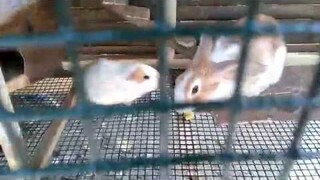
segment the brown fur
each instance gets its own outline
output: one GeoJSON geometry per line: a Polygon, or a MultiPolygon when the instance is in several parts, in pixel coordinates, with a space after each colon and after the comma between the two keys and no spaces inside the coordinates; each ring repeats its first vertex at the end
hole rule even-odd
{"type": "MultiPolygon", "coordinates": [[[[54,9],[54,1],[50,0],[41,0],[29,5],[14,14],[7,22],[0,25],[0,35],[13,34],[26,34],[30,33],[27,27],[32,27],[32,33],[53,32],[57,30],[57,24],[54,9]]],[[[41,47],[36,45],[34,46],[26,46],[18,48],[23,57],[24,61],[24,74],[29,78],[30,82],[34,82],[43,78],[52,76],[55,71],[63,70],[62,69],[61,61],[66,58],[65,53],[64,46],[62,45],[58,47],[41,47]]]]}
{"type": "MultiPolygon", "coordinates": [[[[259,14],[255,16],[254,20],[258,22],[271,24],[276,25],[278,25],[278,23],[276,19],[271,16],[270,16],[263,14],[259,14]]],[[[239,19],[236,23],[236,25],[241,26],[245,25],[245,23],[247,19],[247,17],[243,17],[239,19]]]]}
{"type": "Polygon", "coordinates": [[[145,74],[145,73],[143,69],[144,68],[138,67],[134,72],[129,75],[127,79],[130,80],[138,82],[136,83],[140,83],[146,80],[144,78],[145,74]]]}
{"type": "MultiPolygon", "coordinates": [[[[219,83],[223,82],[223,79],[229,80],[234,79],[237,71],[238,63],[237,61],[228,61],[217,63],[210,62],[209,57],[211,52],[214,47],[214,43],[213,39],[209,35],[203,39],[204,35],[200,41],[199,46],[195,55],[192,62],[186,70],[185,72],[178,76],[176,80],[176,84],[181,82],[186,73],[191,72],[192,74],[190,80],[186,83],[185,92],[186,102],[205,102],[208,98],[207,96],[212,92],[218,87],[219,83]],[[200,78],[201,82],[205,82],[206,83],[201,83],[201,87],[199,87],[199,92],[195,95],[190,96],[191,86],[195,78],[200,78]]],[[[249,58],[247,62],[250,62],[247,67],[246,75],[256,75],[266,70],[266,65],[262,64],[258,61],[261,55],[268,55],[271,51],[273,55],[278,47],[284,44],[282,36],[258,36],[253,38],[250,42],[249,47],[249,51],[247,57],[249,58]],[[256,47],[255,44],[259,43],[263,42],[268,46],[264,47],[260,46],[256,47]]],[[[277,21],[272,17],[260,14],[255,17],[258,22],[263,23],[270,23],[274,25],[278,25],[277,21]]],[[[225,45],[233,42],[237,43],[242,44],[242,40],[241,36],[232,36],[225,45]]],[[[243,26],[247,17],[239,19],[236,25],[243,26]]]]}
{"type": "Polygon", "coordinates": [[[42,0],[40,1],[32,4],[28,6],[27,6],[14,14],[10,20],[2,25],[0,25],[0,33],[1,35],[6,34],[23,34],[27,33],[27,27],[29,22],[32,26],[35,32],[52,32],[56,30],[57,26],[54,9],[53,10],[54,5],[54,1],[49,0],[42,0]]]}
{"type": "MultiPolygon", "coordinates": [[[[253,38],[253,41],[257,40],[258,37],[259,39],[259,41],[263,39],[263,41],[267,41],[271,44],[272,44],[273,49],[276,50],[279,46],[283,44],[283,37],[279,35],[279,36],[264,35],[262,36],[258,36],[253,38]]],[[[259,14],[253,19],[257,22],[263,24],[268,24],[270,25],[277,26],[279,25],[276,19],[270,16],[263,14],[259,14]]],[[[243,17],[236,22],[236,26],[244,27],[242,26],[244,26],[247,19],[247,17],[243,17]]],[[[236,36],[238,37],[234,37],[238,40],[240,39],[241,40],[240,36],[236,36]]]]}

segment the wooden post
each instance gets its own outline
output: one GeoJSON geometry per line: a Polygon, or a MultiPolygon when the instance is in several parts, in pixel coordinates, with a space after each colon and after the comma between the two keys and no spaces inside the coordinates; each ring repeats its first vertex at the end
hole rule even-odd
{"type": "MultiPolygon", "coordinates": [[[[34,168],[44,168],[49,165],[49,164],[51,160],[54,149],[55,149],[58,142],[66,124],[68,120],[64,120],[57,120],[53,121],[43,135],[35,152],[34,158],[32,159],[31,166],[34,168]]],[[[75,106],[76,104],[76,97],[74,93],[74,89],[72,87],[70,91],[68,94],[63,103],[63,107],[66,108],[71,108],[75,106]]]]}
{"type": "MultiPolygon", "coordinates": [[[[173,27],[177,26],[176,25],[177,15],[177,0],[166,0],[164,1],[169,1],[164,3],[165,5],[164,10],[165,8],[165,14],[163,15],[168,26],[169,25],[173,27]]],[[[169,47],[168,48],[168,60],[174,59],[175,51],[173,48],[169,47]]]]}
{"type": "MultiPolygon", "coordinates": [[[[23,138],[20,127],[18,122],[1,122],[0,125],[0,143],[6,158],[8,162],[9,168],[12,170],[17,170],[21,168],[26,168],[28,165],[28,156],[25,143],[23,139],[23,138]]],[[[8,90],[5,81],[2,71],[1,66],[0,68],[0,99],[1,107],[5,110],[10,112],[14,112],[13,105],[12,105],[8,90]]]]}

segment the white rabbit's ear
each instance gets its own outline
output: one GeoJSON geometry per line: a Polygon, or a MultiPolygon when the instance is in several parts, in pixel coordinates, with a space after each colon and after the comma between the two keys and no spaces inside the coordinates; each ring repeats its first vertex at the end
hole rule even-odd
{"type": "Polygon", "coordinates": [[[203,59],[208,59],[208,56],[209,58],[213,48],[213,37],[209,35],[205,34],[202,34],[200,38],[200,42],[195,55],[193,59],[193,61],[203,61],[203,59]]]}

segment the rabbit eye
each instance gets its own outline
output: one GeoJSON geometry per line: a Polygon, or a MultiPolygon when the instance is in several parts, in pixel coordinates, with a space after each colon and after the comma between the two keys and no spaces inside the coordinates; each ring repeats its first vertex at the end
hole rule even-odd
{"type": "Polygon", "coordinates": [[[198,92],[199,88],[198,86],[194,86],[192,90],[192,94],[196,94],[198,92]]]}
{"type": "Polygon", "coordinates": [[[144,77],[145,81],[146,80],[150,79],[150,76],[146,75],[144,77]]]}

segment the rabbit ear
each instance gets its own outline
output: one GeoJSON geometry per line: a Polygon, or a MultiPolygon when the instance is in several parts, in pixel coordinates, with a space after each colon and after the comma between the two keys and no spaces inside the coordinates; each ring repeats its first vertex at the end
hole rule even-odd
{"type": "Polygon", "coordinates": [[[145,77],[144,79],[145,73],[142,67],[137,67],[132,73],[131,72],[127,78],[127,80],[134,81],[138,82],[136,83],[140,83],[144,81],[145,81],[145,77]]]}
{"type": "Polygon", "coordinates": [[[212,53],[213,45],[213,40],[211,36],[206,34],[202,34],[200,38],[200,42],[195,55],[193,59],[194,62],[201,61],[209,61],[210,54],[212,53]]]}
{"type": "Polygon", "coordinates": [[[222,72],[222,75],[224,79],[231,80],[235,80],[237,72],[238,65],[236,64],[229,66],[225,68],[222,72]]]}

